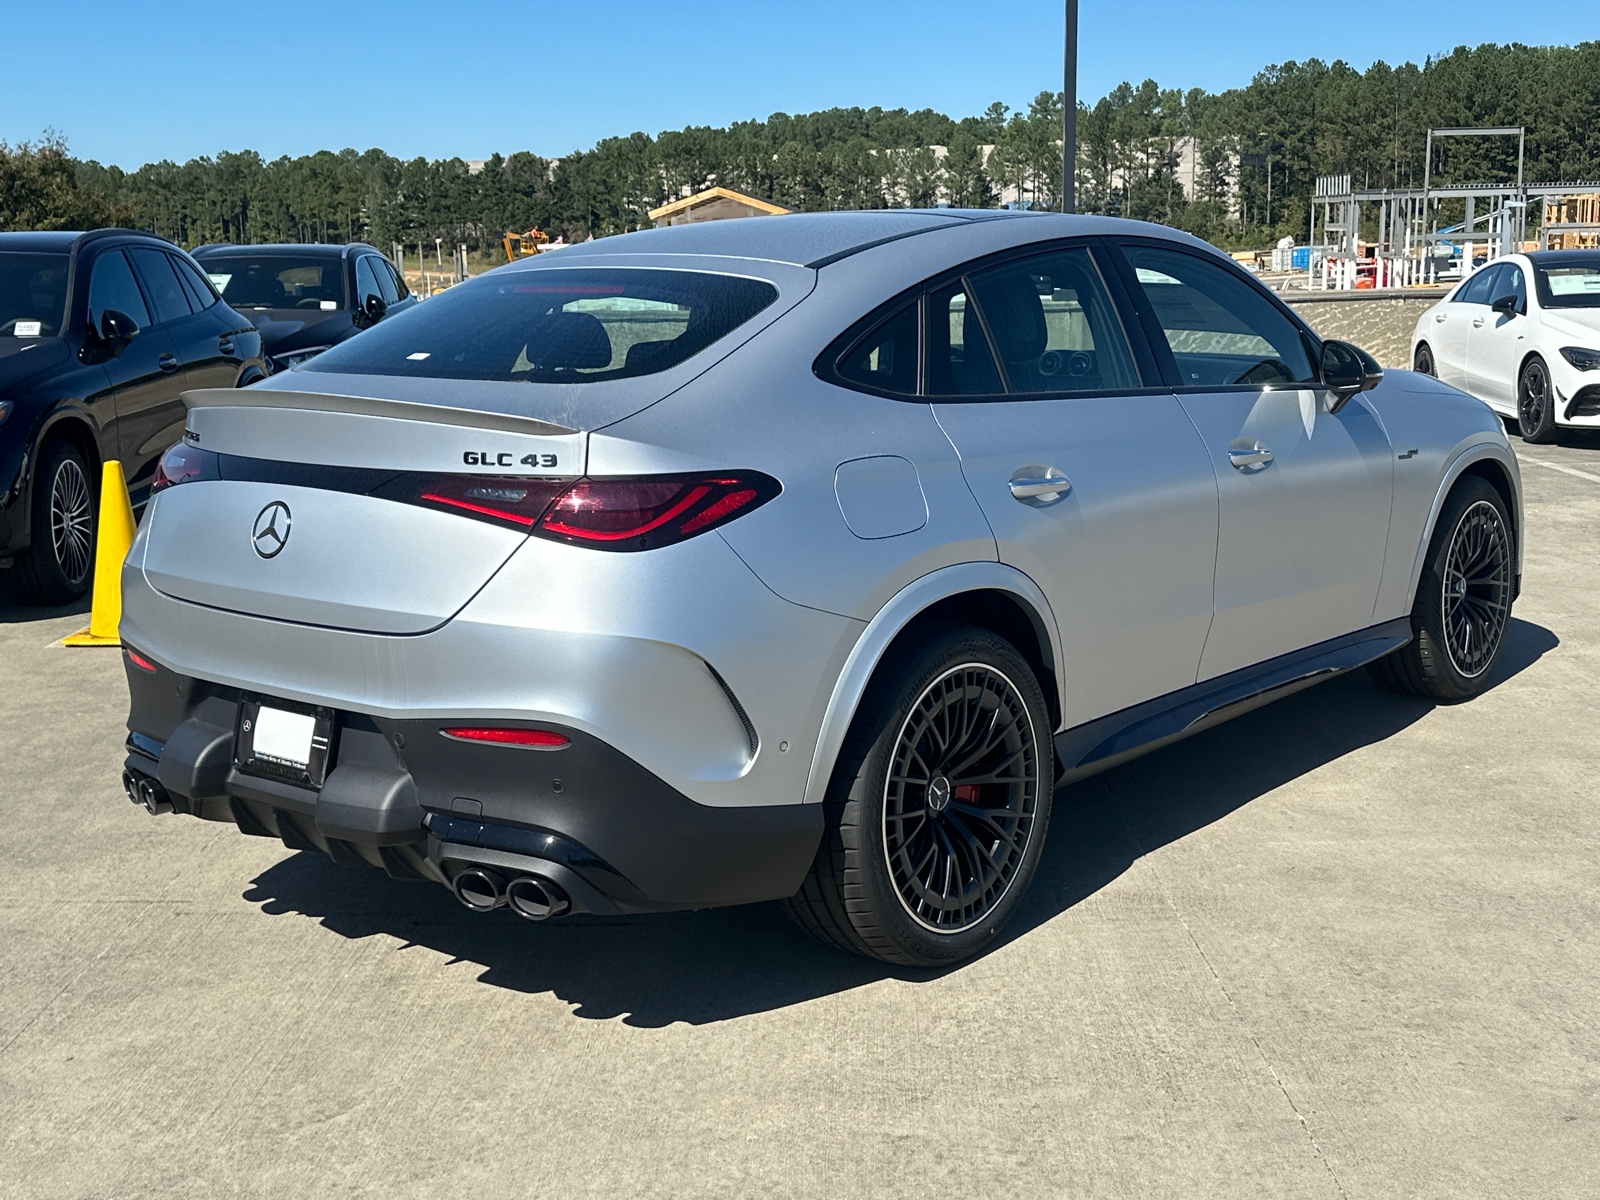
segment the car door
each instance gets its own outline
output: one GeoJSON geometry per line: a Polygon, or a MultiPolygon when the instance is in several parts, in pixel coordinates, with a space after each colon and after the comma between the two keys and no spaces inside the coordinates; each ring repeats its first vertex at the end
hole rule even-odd
{"type": "Polygon", "coordinates": [[[1328,412],[1327,394],[1319,387],[1314,342],[1264,289],[1223,261],[1166,244],[1124,242],[1128,286],[1139,290],[1139,311],[1160,359],[1177,381],[1176,396],[1206,445],[1214,471],[1219,510],[1213,618],[1198,677],[1208,679],[1371,626],[1386,548],[1392,491],[1393,458],[1385,431],[1365,397],[1356,396],[1337,413],[1328,412]]]}
{"type": "MultiPolygon", "coordinates": [[[[162,441],[170,423],[169,407],[175,388],[181,387],[181,367],[166,332],[155,320],[123,249],[104,249],[93,261],[90,275],[88,320],[95,329],[102,329],[105,312],[118,311],[130,318],[139,331],[125,349],[104,364],[113,390],[117,449],[135,503],[143,502],[153,475],[156,458],[176,437],[162,441]]],[[[177,436],[181,436],[181,417],[177,436]]]]}
{"type": "Polygon", "coordinates": [[[1500,411],[1514,415],[1518,374],[1523,355],[1528,347],[1527,284],[1523,269],[1514,262],[1495,263],[1483,289],[1489,300],[1489,306],[1479,308],[1472,317],[1469,327],[1467,357],[1468,390],[1500,411]],[[1513,314],[1496,313],[1492,305],[1506,295],[1516,298],[1516,308],[1513,314]]]}
{"type": "Polygon", "coordinates": [[[248,331],[241,319],[220,301],[220,297],[202,273],[182,255],[168,252],[168,261],[177,275],[196,316],[188,322],[185,337],[174,335],[175,347],[185,371],[184,388],[215,387],[222,388],[235,386],[244,366],[236,336],[248,331]]]}
{"type": "Polygon", "coordinates": [[[1048,597],[1060,630],[1064,663],[1063,720],[1067,728],[1193,684],[1210,621],[1217,528],[1216,486],[1206,449],[1173,393],[1140,371],[1155,371],[1140,334],[1131,345],[1095,251],[1073,244],[1001,262],[931,289],[925,297],[925,376],[935,414],[960,456],[963,474],[995,534],[1000,559],[1032,577],[1048,597]]]}
{"type": "Polygon", "coordinates": [[[1435,308],[1432,327],[1426,338],[1434,350],[1435,372],[1441,381],[1468,391],[1470,382],[1467,370],[1468,343],[1473,321],[1482,317],[1490,302],[1487,293],[1495,267],[1491,266],[1481,270],[1459,286],[1447,301],[1435,308]]]}

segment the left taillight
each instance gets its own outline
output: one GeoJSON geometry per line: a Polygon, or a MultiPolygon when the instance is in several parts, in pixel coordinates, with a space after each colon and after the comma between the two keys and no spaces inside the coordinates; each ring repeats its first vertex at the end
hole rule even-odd
{"type": "Polygon", "coordinates": [[[182,483],[205,480],[215,480],[219,478],[218,454],[181,442],[168,449],[158,462],[151,487],[152,494],[182,483]]]}

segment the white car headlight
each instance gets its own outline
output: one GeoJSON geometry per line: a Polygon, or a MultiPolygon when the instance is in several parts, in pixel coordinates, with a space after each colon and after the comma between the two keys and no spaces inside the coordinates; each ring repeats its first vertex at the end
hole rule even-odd
{"type": "Polygon", "coordinates": [[[1600,350],[1578,347],[1562,347],[1559,352],[1566,361],[1574,367],[1581,371],[1600,370],[1600,350]]]}

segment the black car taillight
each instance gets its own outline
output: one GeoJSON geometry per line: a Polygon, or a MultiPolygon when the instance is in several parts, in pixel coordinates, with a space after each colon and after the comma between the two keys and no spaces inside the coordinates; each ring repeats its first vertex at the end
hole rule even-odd
{"type": "Polygon", "coordinates": [[[749,512],[777,496],[783,490],[777,480],[755,471],[735,471],[705,474],[578,480],[557,498],[532,532],[537,536],[592,548],[621,551],[651,549],[679,542],[715,528],[749,512]]]}
{"type": "Polygon", "coordinates": [[[185,442],[179,442],[168,449],[158,462],[151,486],[152,494],[173,486],[191,481],[214,480],[219,479],[218,460],[219,456],[214,452],[202,450],[185,442]]]}

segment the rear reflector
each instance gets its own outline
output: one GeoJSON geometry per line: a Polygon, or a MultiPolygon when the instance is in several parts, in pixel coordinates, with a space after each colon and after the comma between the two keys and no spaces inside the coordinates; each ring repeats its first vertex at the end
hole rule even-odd
{"type": "Polygon", "coordinates": [[[158,669],[156,664],[130,648],[124,647],[125,656],[137,668],[148,673],[156,673],[158,669]]]}
{"type": "Polygon", "coordinates": [[[440,730],[444,735],[455,739],[551,750],[564,748],[570,744],[571,739],[559,733],[536,729],[496,727],[451,727],[440,730]]]}

